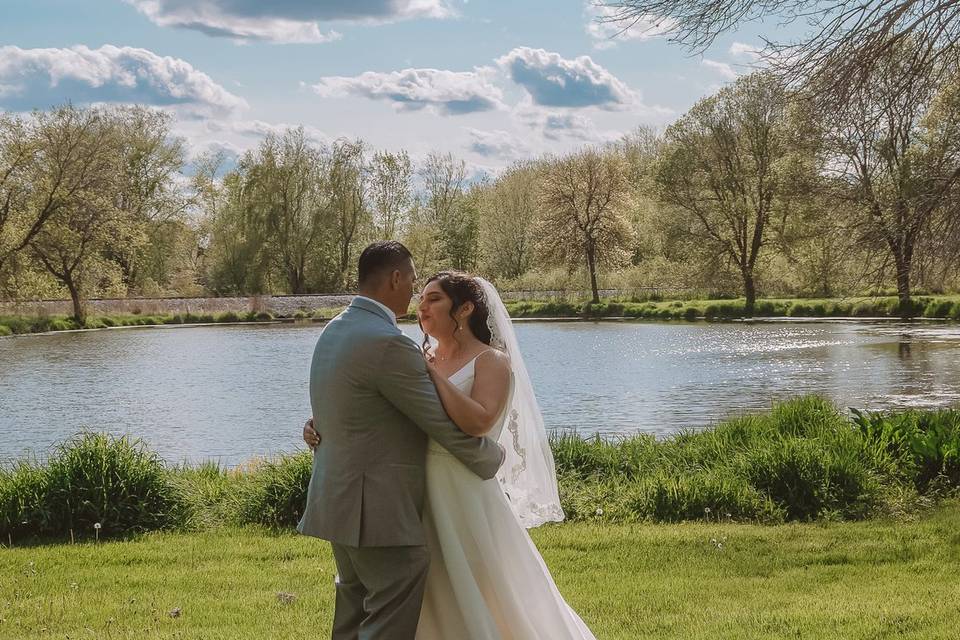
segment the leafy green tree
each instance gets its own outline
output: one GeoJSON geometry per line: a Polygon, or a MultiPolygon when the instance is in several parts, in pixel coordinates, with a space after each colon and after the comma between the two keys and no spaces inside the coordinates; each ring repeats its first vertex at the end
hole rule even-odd
{"type": "Polygon", "coordinates": [[[666,130],[666,145],[657,170],[659,197],[687,219],[690,234],[713,249],[714,256],[728,260],[736,266],[742,280],[747,314],[752,313],[756,298],[755,271],[773,222],[783,223],[791,211],[784,175],[791,148],[791,138],[786,116],[787,99],[785,91],[776,77],[767,73],[757,73],[746,77],[695,104],[692,109],[666,130]]]}

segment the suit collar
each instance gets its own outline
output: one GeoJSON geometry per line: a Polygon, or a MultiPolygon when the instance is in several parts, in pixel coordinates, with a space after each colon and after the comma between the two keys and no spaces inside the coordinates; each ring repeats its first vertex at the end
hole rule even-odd
{"type": "Polygon", "coordinates": [[[392,324],[397,326],[397,319],[395,314],[383,304],[365,296],[357,295],[351,303],[352,308],[353,306],[378,315],[382,317],[392,324]]]}

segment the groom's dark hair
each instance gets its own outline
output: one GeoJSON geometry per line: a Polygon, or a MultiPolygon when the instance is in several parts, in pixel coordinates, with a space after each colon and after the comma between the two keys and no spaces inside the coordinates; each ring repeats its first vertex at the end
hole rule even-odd
{"type": "Polygon", "coordinates": [[[412,259],[412,253],[400,242],[391,240],[374,242],[366,247],[360,255],[358,263],[358,284],[361,288],[370,283],[378,276],[394,270],[403,270],[408,260],[412,259]]]}

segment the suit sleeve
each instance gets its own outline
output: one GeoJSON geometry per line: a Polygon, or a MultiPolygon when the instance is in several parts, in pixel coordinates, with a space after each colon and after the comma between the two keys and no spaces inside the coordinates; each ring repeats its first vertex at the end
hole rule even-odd
{"type": "Polygon", "coordinates": [[[466,435],[458,429],[445,412],[434,385],[430,378],[422,355],[411,339],[402,334],[391,338],[384,351],[380,369],[376,377],[378,389],[383,396],[430,437],[451,453],[474,473],[483,479],[493,478],[503,462],[504,453],[497,443],[489,438],[478,438],[466,435]]]}

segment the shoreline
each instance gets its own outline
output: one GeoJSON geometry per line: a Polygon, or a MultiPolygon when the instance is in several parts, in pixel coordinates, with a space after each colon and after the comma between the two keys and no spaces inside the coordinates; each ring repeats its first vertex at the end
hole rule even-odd
{"type": "MultiPolygon", "coordinates": [[[[572,316],[521,316],[511,318],[512,322],[519,324],[546,323],[650,323],[654,324],[735,323],[747,324],[760,323],[796,323],[800,324],[823,323],[854,323],[858,322],[887,323],[960,324],[957,320],[947,317],[914,317],[907,319],[890,316],[818,316],[814,317],[768,316],[710,318],[703,316],[688,319],[623,316],[600,316],[594,317],[572,316]]],[[[0,339],[34,336],[44,336],[117,330],[156,329],[169,329],[261,325],[324,325],[333,318],[309,318],[276,318],[269,320],[216,322],[131,324],[126,325],[63,329],[20,333],[0,334],[0,339]]],[[[399,324],[416,324],[412,320],[401,318],[399,324]]]]}

